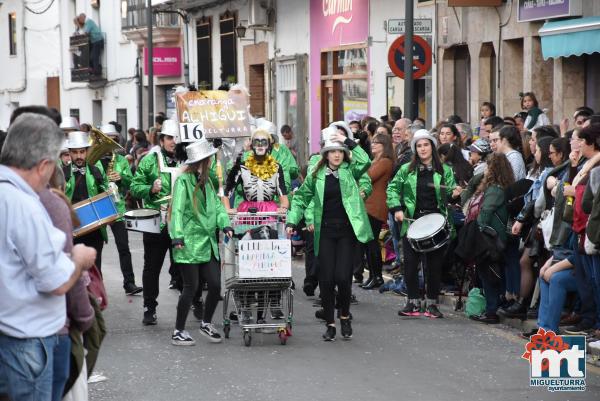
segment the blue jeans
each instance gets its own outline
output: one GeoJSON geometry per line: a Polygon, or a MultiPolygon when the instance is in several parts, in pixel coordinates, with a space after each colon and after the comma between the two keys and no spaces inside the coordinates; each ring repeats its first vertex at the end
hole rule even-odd
{"type": "Polygon", "coordinates": [[[505,285],[507,294],[512,294],[518,296],[520,292],[520,262],[519,243],[519,239],[509,236],[506,244],[505,257],[505,285]]]}
{"type": "Polygon", "coordinates": [[[52,398],[52,401],[58,401],[62,400],[63,396],[64,387],[70,375],[70,362],[71,340],[68,334],[58,335],[58,343],[54,351],[54,362],[52,398]]]}
{"type": "Polygon", "coordinates": [[[402,260],[401,250],[399,241],[400,237],[400,229],[399,225],[395,222],[393,214],[389,213],[388,216],[388,225],[390,229],[392,236],[392,240],[394,251],[396,256],[395,260],[396,264],[400,264],[402,260]]]}
{"type": "Polygon", "coordinates": [[[575,276],[577,288],[577,292],[580,300],[580,308],[579,313],[582,319],[582,322],[592,325],[597,322],[596,315],[597,317],[596,305],[592,283],[591,271],[588,260],[589,256],[582,254],[581,255],[576,249],[568,259],[575,265],[575,276]]]}
{"type": "Polygon", "coordinates": [[[58,335],[41,338],[20,339],[0,334],[0,381],[4,382],[8,396],[13,401],[47,401],[52,399],[54,360],[54,353],[58,343],[58,335]]]}
{"type": "Polygon", "coordinates": [[[557,333],[561,315],[566,298],[567,292],[576,291],[577,287],[576,281],[573,269],[567,269],[554,273],[551,277],[549,283],[539,277],[540,293],[540,302],[538,314],[538,326],[547,330],[551,330],[557,333]]]}
{"type": "Polygon", "coordinates": [[[482,285],[486,302],[486,314],[497,314],[498,309],[499,307],[501,291],[500,286],[496,285],[486,278],[484,274],[481,273],[481,268],[477,268],[476,270],[482,285]]]}

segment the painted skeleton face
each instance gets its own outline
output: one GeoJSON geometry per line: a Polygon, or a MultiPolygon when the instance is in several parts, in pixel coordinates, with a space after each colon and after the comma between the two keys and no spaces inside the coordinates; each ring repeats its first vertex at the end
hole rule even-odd
{"type": "Polygon", "coordinates": [[[252,140],[252,147],[256,156],[262,156],[266,155],[267,151],[268,151],[269,143],[268,139],[259,137],[252,140]]]}

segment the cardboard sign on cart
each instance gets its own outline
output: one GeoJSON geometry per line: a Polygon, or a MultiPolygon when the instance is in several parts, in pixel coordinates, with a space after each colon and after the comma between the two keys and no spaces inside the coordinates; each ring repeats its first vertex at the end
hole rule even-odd
{"type": "Polygon", "coordinates": [[[239,255],[238,259],[239,269],[238,273],[240,279],[249,278],[287,278],[291,277],[291,240],[240,240],[238,246],[239,255]]]}
{"type": "Polygon", "coordinates": [[[204,137],[208,139],[213,138],[236,138],[251,136],[250,119],[246,97],[235,96],[225,91],[211,90],[209,91],[192,91],[184,93],[178,93],[175,97],[177,113],[180,129],[180,142],[194,142],[204,137]]]}

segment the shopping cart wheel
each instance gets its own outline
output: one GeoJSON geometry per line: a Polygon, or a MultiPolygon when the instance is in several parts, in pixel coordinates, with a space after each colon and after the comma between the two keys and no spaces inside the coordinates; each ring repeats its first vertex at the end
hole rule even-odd
{"type": "Polygon", "coordinates": [[[225,324],[223,327],[224,336],[227,340],[230,336],[230,332],[231,328],[230,324],[225,324]]]}
{"type": "Polygon", "coordinates": [[[244,331],[243,338],[245,346],[249,347],[251,345],[251,341],[252,339],[251,335],[249,331],[246,331],[245,333],[244,331]]]}

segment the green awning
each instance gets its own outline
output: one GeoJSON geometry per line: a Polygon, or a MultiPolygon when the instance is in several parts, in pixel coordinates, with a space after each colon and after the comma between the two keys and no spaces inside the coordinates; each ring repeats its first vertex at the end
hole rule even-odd
{"type": "Polygon", "coordinates": [[[568,57],[574,55],[579,56],[583,54],[590,54],[596,52],[600,52],[600,17],[586,17],[566,20],[546,22],[538,32],[541,37],[542,53],[544,59],[560,57],[568,57]]]}

